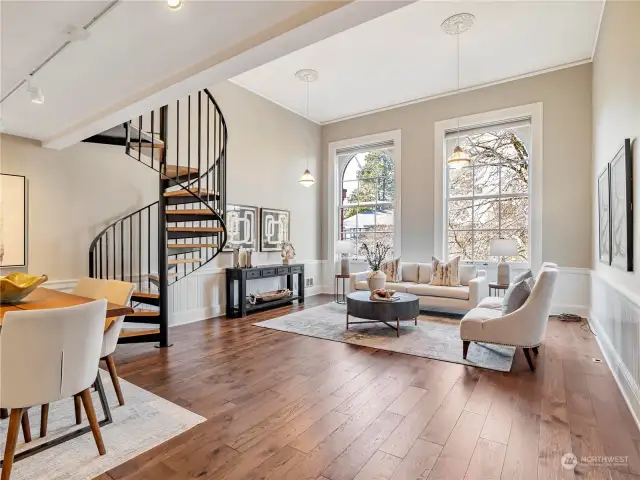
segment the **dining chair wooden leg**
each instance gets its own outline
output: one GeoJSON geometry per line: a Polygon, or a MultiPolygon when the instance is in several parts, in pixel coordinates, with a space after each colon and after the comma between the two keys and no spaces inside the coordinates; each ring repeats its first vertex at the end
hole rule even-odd
{"type": "Polygon", "coordinates": [[[4,408],[0,408],[0,419],[4,419],[9,418],[9,414],[8,410],[4,408]]]}
{"type": "Polygon", "coordinates": [[[21,420],[22,427],[25,443],[29,443],[32,439],[28,411],[27,409],[23,409],[21,420]]]}
{"type": "Polygon", "coordinates": [[[82,423],[82,412],[81,399],[79,395],[79,394],[74,396],[75,416],[76,425],[78,425],[82,423]]]}
{"type": "Polygon", "coordinates": [[[86,389],[80,393],[83,405],[88,418],[95,441],[100,455],[105,455],[106,452],[101,433],[100,428],[93,405],[90,389],[86,389]]]}
{"type": "Polygon", "coordinates": [[[124,397],[123,396],[120,385],[115,363],[112,355],[107,355],[104,359],[106,362],[111,379],[118,399],[119,405],[121,406],[125,405],[124,397]]]}
{"type": "Polygon", "coordinates": [[[23,416],[23,409],[11,409],[10,419],[5,448],[1,476],[1,480],[9,480],[10,478],[20,427],[23,416]]]}
{"type": "Polygon", "coordinates": [[[49,404],[43,404],[41,407],[41,415],[40,432],[40,436],[41,438],[46,436],[47,430],[48,417],[49,409],[49,404]]]}

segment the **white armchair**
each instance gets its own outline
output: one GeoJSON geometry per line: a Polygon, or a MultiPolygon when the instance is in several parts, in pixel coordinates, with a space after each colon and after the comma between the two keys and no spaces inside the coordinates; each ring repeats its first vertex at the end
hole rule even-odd
{"type": "Polygon", "coordinates": [[[530,350],[537,355],[537,348],[543,341],[551,308],[552,299],[559,271],[546,263],[539,273],[532,291],[524,305],[516,311],[506,315],[502,315],[501,306],[489,299],[480,302],[479,306],[466,314],[460,323],[460,336],[463,343],[463,358],[467,358],[467,353],[471,342],[475,342],[513,346],[522,348],[531,370],[536,370],[530,355],[530,350]]]}
{"type": "Polygon", "coordinates": [[[42,310],[7,312],[4,317],[0,339],[0,408],[11,410],[2,470],[2,480],[10,478],[18,433],[24,410],[35,405],[47,405],[52,402],[73,396],[81,396],[100,456],[106,453],[91,397],[90,388],[97,378],[99,358],[103,335],[107,303],[105,299],[71,307],[42,310]]]}

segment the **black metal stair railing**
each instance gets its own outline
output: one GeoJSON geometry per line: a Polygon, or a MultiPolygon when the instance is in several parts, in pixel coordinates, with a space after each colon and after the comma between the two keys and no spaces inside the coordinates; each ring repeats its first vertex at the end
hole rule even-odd
{"type": "Polygon", "coordinates": [[[109,279],[116,279],[136,284],[137,290],[142,291],[149,289],[152,275],[156,272],[157,256],[157,250],[154,246],[157,242],[157,234],[158,202],[154,202],[118,220],[101,231],[92,242],[89,251],[89,276],[94,278],[109,279]]]}
{"type": "Polygon", "coordinates": [[[124,144],[126,154],[158,173],[158,200],[116,221],[101,231],[89,247],[90,277],[126,280],[136,284],[139,292],[154,292],[160,295],[151,304],[160,307],[161,344],[167,344],[167,287],[213,260],[222,250],[228,238],[224,219],[226,208],[227,127],[220,108],[209,91],[205,89],[182,100],[178,100],[122,125],[125,137],[117,143],[117,127],[96,138],[107,139],[110,144],[124,144]]]}

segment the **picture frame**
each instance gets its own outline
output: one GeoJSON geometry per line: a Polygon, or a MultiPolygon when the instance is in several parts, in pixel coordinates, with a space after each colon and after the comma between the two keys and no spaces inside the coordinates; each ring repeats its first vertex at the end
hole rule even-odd
{"type": "Polygon", "coordinates": [[[25,176],[19,175],[0,173],[0,267],[4,268],[23,267],[27,266],[27,236],[28,216],[27,181],[25,176]]]}
{"type": "Polygon", "coordinates": [[[226,209],[225,221],[227,228],[227,241],[222,252],[232,252],[234,248],[252,249],[257,252],[258,246],[259,222],[260,222],[259,207],[255,206],[232,204],[227,204],[226,209]]]}
{"type": "Polygon", "coordinates": [[[290,241],[290,211],[271,208],[261,208],[260,235],[260,251],[265,252],[275,252],[281,250],[280,244],[284,241],[290,241]]]}
{"type": "Polygon", "coordinates": [[[633,171],[631,139],[627,138],[610,163],[610,202],[611,218],[610,223],[611,227],[611,265],[631,273],[634,269],[633,232],[633,171]]]}
{"type": "Polygon", "coordinates": [[[598,223],[599,227],[598,243],[599,261],[611,265],[611,213],[610,204],[611,200],[610,193],[610,166],[608,163],[598,177],[597,183],[598,199],[598,223]]]}

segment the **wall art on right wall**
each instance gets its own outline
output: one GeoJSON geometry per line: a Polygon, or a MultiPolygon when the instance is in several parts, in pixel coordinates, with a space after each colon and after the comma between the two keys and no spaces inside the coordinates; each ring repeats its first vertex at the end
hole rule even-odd
{"type": "Polygon", "coordinates": [[[616,154],[614,158],[610,163],[610,171],[611,179],[610,183],[611,215],[611,264],[626,271],[633,272],[633,247],[634,243],[633,234],[633,171],[631,139],[625,139],[624,144],[616,154]]]}

